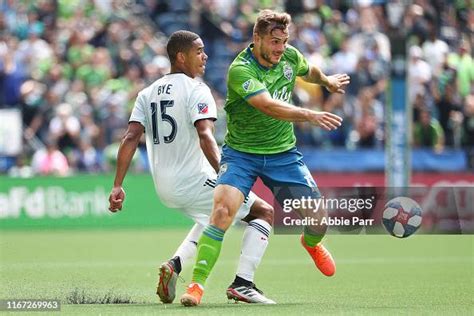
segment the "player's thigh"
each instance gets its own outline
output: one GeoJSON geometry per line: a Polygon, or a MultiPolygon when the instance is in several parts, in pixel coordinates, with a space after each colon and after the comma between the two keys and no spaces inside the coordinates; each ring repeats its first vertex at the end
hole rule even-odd
{"type": "Polygon", "coordinates": [[[309,170],[303,161],[303,155],[295,148],[282,154],[274,155],[267,160],[263,175],[261,177],[265,185],[270,188],[278,202],[281,204],[284,199],[294,199],[309,198],[316,199],[321,197],[318,187],[309,170]]]}
{"type": "Polygon", "coordinates": [[[263,159],[256,155],[239,152],[227,146],[224,145],[219,174],[217,181],[217,185],[229,185],[239,190],[244,196],[248,196],[253,185],[257,178],[259,170],[263,164],[263,159]]]}
{"type": "MultiPolygon", "coordinates": [[[[211,186],[204,186],[196,199],[194,199],[193,203],[186,207],[182,209],[185,215],[190,218],[197,223],[205,226],[209,224],[210,218],[213,208],[214,201],[213,197],[215,192],[215,188],[211,186]]],[[[237,222],[246,216],[250,211],[251,206],[253,205],[257,197],[253,192],[250,192],[238,210],[234,218],[233,223],[237,222]]]]}

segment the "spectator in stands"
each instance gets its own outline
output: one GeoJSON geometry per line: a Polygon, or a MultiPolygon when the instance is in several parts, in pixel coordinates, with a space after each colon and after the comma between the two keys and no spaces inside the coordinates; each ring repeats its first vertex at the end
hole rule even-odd
{"type": "Polygon", "coordinates": [[[127,124],[127,120],[124,115],[123,111],[120,108],[120,101],[116,98],[111,98],[106,105],[108,110],[105,117],[102,122],[101,126],[103,129],[103,133],[105,137],[105,144],[111,144],[114,140],[114,135],[119,131],[123,131],[123,129],[127,124]]]}
{"type": "Polygon", "coordinates": [[[79,142],[79,138],[81,129],[80,121],[73,113],[71,105],[67,103],[62,103],[56,107],[56,112],[55,116],[51,120],[49,126],[49,130],[50,136],[53,140],[57,142],[59,149],[64,152],[68,152],[77,148],[79,142]]]}
{"type": "Polygon", "coordinates": [[[414,44],[419,44],[423,42],[427,38],[429,30],[428,21],[424,17],[424,12],[425,14],[424,8],[420,5],[414,3],[407,7],[402,26],[409,37],[415,37],[414,44]]]}
{"type": "Polygon", "coordinates": [[[456,87],[456,82],[457,81],[453,80],[444,87],[444,93],[436,94],[435,98],[435,102],[438,114],[438,119],[443,129],[445,136],[445,144],[449,147],[453,147],[460,144],[460,136],[458,132],[456,139],[455,138],[456,135],[455,130],[459,128],[458,123],[456,119],[462,108],[462,100],[457,92],[456,87]]]}
{"type": "Polygon", "coordinates": [[[18,48],[18,53],[20,58],[24,64],[27,68],[30,74],[37,75],[37,73],[40,69],[38,68],[45,62],[51,62],[53,55],[53,51],[50,44],[44,40],[40,36],[43,30],[38,26],[30,25],[28,32],[28,38],[20,42],[18,48]]]}
{"type": "Polygon", "coordinates": [[[101,158],[96,148],[92,146],[90,140],[86,139],[81,139],[78,150],[74,153],[75,159],[75,165],[78,171],[83,172],[94,173],[104,171],[104,169],[102,166],[101,158]]]}
{"type": "Polygon", "coordinates": [[[346,40],[350,32],[349,27],[343,20],[342,13],[338,10],[332,10],[332,16],[323,27],[323,31],[325,35],[332,53],[333,54],[339,51],[342,45],[346,40]]]}
{"type": "Polygon", "coordinates": [[[430,65],[426,61],[422,59],[423,55],[422,49],[418,46],[412,46],[409,50],[409,61],[407,66],[408,76],[408,101],[411,106],[414,102],[416,95],[420,94],[424,95],[427,89],[432,78],[432,71],[430,65]]]}
{"type": "Polygon", "coordinates": [[[375,148],[376,146],[381,145],[383,128],[383,117],[384,119],[383,105],[374,96],[373,89],[366,87],[359,92],[357,99],[355,103],[354,124],[358,136],[356,146],[364,148],[375,148]]]}
{"type": "Polygon", "coordinates": [[[87,88],[102,85],[108,79],[112,77],[112,71],[113,67],[108,50],[104,48],[97,48],[91,53],[93,54],[81,61],[85,62],[77,68],[76,73],[76,77],[84,82],[87,88]]]}
{"type": "Polygon", "coordinates": [[[466,39],[463,39],[460,44],[458,51],[458,53],[454,53],[449,56],[448,61],[451,65],[455,67],[457,71],[457,78],[458,90],[461,96],[461,97],[465,97],[471,93],[471,91],[474,87],[474,61],[471,54],[471,49],[469,43],[466,39]]]}
{"type": "Polygon", "coordinates": [[[415,123],[413,131],[414,133],[414,144],[416,147],[427,148],[431,148],[438,152],[442,151],[444,147],[444,133],[442,128],[440,124],[436,119],[432,117],[430,110],[425,108],[420,111],[420,121],[415,123]]]}
{"type": "Polygon", "coordinates": [[[426,60],[430,66],[431,69],[434,76],[440,75],[446,56],[449,52],[449,48],[448,44],[444,41],[438,38],[436,26],[433,22],[429,26],[429,36],[427,40],[421,46],[423,53],[424,60],[426,60]]]}
{"type": "MultiPolygon", "coordinates": [[[[348,118],[353,117],[354,108],[346,95],[340,94],[331,94],[325,103],[322,110],[333,113],[339,116],[348,118]]],[[[322,138],[323,144],[327,145],[329,143],[331,146],[342,147],[346,146],[348,136],[353,126],[350,120],[346,120],[343,125],[334,131],[328,132],[322,132],[322,138]]],[[[316,130],[313,126],[313,130],[316,130]]]]}
{"type": "Polygon", "coordinates": [[[46,143],[46,147],[39,150],[34,153],[32,160],[32,167],[34,174],[39,175],[46,175],[67,176],[69,173],[69,165],[67,159],[63,153],[59,151],[56,143],[53,139],[49,139],[46,143]]]}
{"type": "Polygon", "coordinates": [[[81,127],[80,136],[81,142],[83,141],[90,144],[94,145],[96,147],[101,147],[102,144],[100,138],[101,134],[101,130],[96,121],[95,123],[93,110],[91,106],[87,105],[81,109],[80,118],[80,123],[81,127]]]}
{"type": "Polygon", "coordinates": [[[389,37],[378,30],[381,28],[380,21],[378,21],[373,8],[369,6],[360,7],[360,31],[351,36],[349,45],[351,50],[355,52],[358,56],[360,58],[366,54],[367,47],[375,46],[374,41],[383,59],[389,61],[391,58],[389,37]]]}
{"type": "Polygon", "coordinates": [[[19,55],[17,50],[18,46],[18,39],[14,37],[6,35],[2,36],[0,55],[0,98],[0,108],[17,106],[21,101],[21,97],[20,88],[28,76],[28,74],[20,60],[19,55]]]}
{"type": "MultiPolygon", "coordinates": [[[[464,116],[463,127],[463,141],[462,143],[464,147],[474,151],[474,94],[472,93],[465,98],[463,112],[464,116]]],[[[474,152],[471,153],[474,154],[474,152]]]]}
{"type": "MultiPolygon", "coordinates": [[[[53,64],[49,70],[43,80],[48,87],[50,91],[51,91],[61,99],[65,96],[69,89],[71,84],[69,79],[65,76],[66,67],[61,64],[53,64]]],[[[83,89],[80,90],[83,91],[83,89]]]]}
{"type": "Polygon", "coordinates": [[[32,167],[27,164],[27,157],[22,154],[18,156],[17,157],[15,161],[15,165],[8,170],[8,174],[10,177],[17,178],[29,178],[33,176],[33,171],[32,167]]]}
{"type": "Polygon", "coordinates": [[[26,132],[25,134],[28,140],[36,136],[41,136],[37,133],[45,122],[44,114],[46,110],[42,105],[44,96],[47,88],[44,84],[34,80],[28,80],[23,83],[20,88],[21,100],[19,107],[22,111],[23,123],[26,132]]]}
{"type": "Polygon", "coordinates": [[[333,73],[348,73],[352,78],[355,73],[358,61],[358,56],[354,52],[349,49],[349,44],[347,39],[343,39],[340,45],[340,49],[332,56],[332,60],[331,64],[333,73]]]}

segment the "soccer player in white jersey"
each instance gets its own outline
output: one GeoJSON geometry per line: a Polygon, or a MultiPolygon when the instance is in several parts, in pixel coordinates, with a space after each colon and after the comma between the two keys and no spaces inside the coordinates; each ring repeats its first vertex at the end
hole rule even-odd
{"type": "MultiPolygon", "coordinates": [[[[203,75],[207,59],[202,40],[197,34],[187,31],[177,31],[170,36],[167,46],[167,51],[171,64],[171,72],[153,83],[139,93],[129,121],[128,128],[122,140],[118,153],[117,165],[114,183],[109,198],[109,210],[114,212],[121,210],[126,195],[122,185],[130,163],[143,133],[145,134],[148,159],[157,194],[166,206],[179,209],[196,222],[172,258],[161,265],[157,293],[163,303],[171,303],[175,297],[176,280],[183,264],[194,256],[196,252],[197,242],[202,234],[222,241],[222,232],[215,230],[203,230],[208,223],[213,203],[213,194],[220,162],[220,153],[213,134],[216,117],[216,104],[207,85],[193,78],[203,75]]],[[[272,304],[272,300],[266,298],[253,282],[254,273],[266,249],[273,219],[273,208],[267,203],[251,192],[237,214],[237,218],[249,223],[244,233],[240,259],[235,279],[227,291],[228,298],[244,302],[272,304]]]]}

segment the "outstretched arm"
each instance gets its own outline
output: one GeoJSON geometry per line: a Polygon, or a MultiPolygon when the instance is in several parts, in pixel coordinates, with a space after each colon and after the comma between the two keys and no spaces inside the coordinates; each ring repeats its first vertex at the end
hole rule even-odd
{"type": "Polygon", "coordinates": [[[307,82],[318,84],[326,87],[327,90],[332,93],[340,93],[345,94],[344,88],[350,83],[350,77],[346,74],[337,74],[329,76],[325,75],[318,67],[314,65],[310,65],[309,68],[308,73],[301,78],[307,82]]]}
{"type": "Polygon", "coordinates": [[[249,98],[247,102],[265,114],[279,120],[295,122],[309,122],[326,130],[336,130],[341,124],[342,118],[334,114],[327,112],[319,112],[297,107],[283,101],[273,99],[267,91],[265,91],[249,98]]]}
{"type": "Polygon", "coordinates": [[[200,146],[211,166],[215,169],[216,173],[219,173],[220,154],[217,143],[214,137],[214,123],[212,119],[202,119],[195,122],[194,124],[198,134],[200,142],[200,146]]]}
{"type": "Polygon", "coordinates": [[[138,146],[140,138],[144,131],[144,127],[139,123],[135,122],[130,122],[120,145],[117,156],[117,164],[113,188],[109,196],[109,211],[115,212],[122,209],[123,202],[125,198],[125,193],[122,187],[122,184],[132,159],[138,146]]]}

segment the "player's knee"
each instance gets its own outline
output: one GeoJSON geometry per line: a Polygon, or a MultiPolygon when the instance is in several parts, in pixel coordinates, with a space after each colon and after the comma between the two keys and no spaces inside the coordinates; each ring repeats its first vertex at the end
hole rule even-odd
{"type": "Polygon", "coordinates": [[[227,229],[230,225],[232,222],[233,217],[232,219],[231,213],[229,208],[226,204],[222,203],[216,203],[214,207],[213,212],[211,218],[211,224],[223,230],[227,230],[227,229]]]}
{"type": "Polygon", "coordinates": [[[261,207],[261,214],[262,214],[260,218],[263,220],[264,220],[270,224],[271,225],[273,225],[274,213],[274,209],[270,204],[266,203],[264,203],[261,207]]]}
{"type": "Polygon", "coordinates": [[[250,213],[248,217],[248,221],[258,218],[263,220],[267,222],[271,225],[273,225],[274,212],[274,208],[269,204],[266,202],[262,200],[257,200],[252,206],[250,213]]]}

